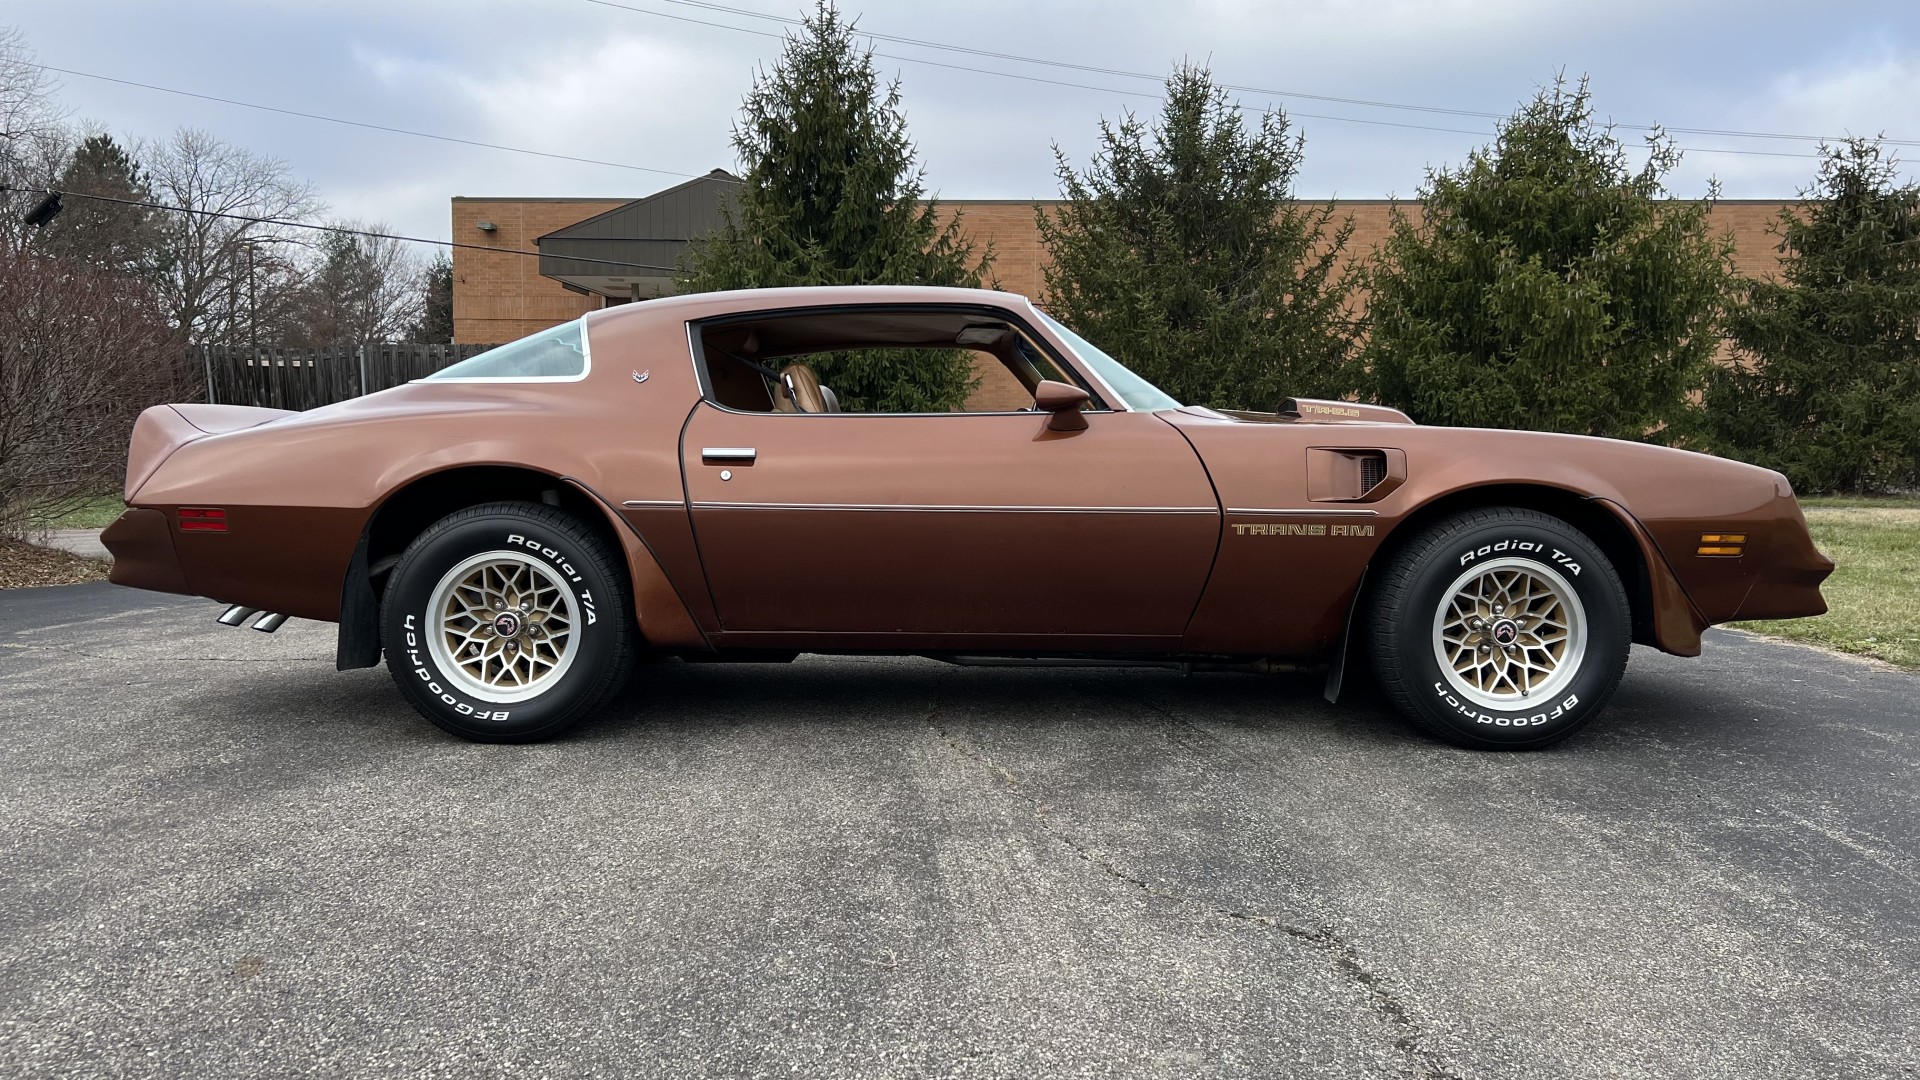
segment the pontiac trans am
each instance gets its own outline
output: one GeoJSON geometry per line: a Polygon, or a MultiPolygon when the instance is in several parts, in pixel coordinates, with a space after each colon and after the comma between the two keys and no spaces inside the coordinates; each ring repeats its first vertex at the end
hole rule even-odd
{"type": "Polygon", "coordinates": [[[681,296],[600,310],[393,389],[307,412],[184,403],[147,409],[131,435],[123,515],[104,533],[115,583],[224,601],[223,622],[271,631],[288,617],[338,622],[338,668],[387,665],[400,692],[434,724],[465,739],[515,743],[555,736],[619,693],[638,659],[777,661],[801,652],[915,654],[963,662],[1143,663],[1209,669],[1325,671],[1329,700],[1363,661],[1391,702],[1428,733],[1471,748],[1536,748],[1566,737],[1599,713],[1622,678],[1631,642],[1697,656],[1705,627],[1729,620],[1819,615],[1831,563],[1815,549],[1786,478],[1753,466],[1653,445],[1526,431],[1423,428],[1392,408],[1296,399],[1267,414],[1185,407],[1019,296],[979,290],[863,287],[769,290],[681,296]],[[864,396],[821,379],[876,355],[895,365],[972,363],[980,384],[966,410],[912,414],[863,411],[864,396]]]}

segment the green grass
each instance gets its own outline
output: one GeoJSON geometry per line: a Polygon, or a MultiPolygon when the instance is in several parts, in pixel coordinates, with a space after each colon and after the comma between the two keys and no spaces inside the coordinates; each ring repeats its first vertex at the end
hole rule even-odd
{"type": "Polygon", "coordinates": [[[1823,509],[1846,508],[1914,509],[1920,509],[1920,496],[1857,496],[1832,495],[1828,496],[1806,496],[1799,498],[1803,507],[1823,509]]]}
{"type": "Polygon", "coordinates": [[[93,499],[49,523],[50,529],[95,529],[104,528],[118,518],[127,509],[120,495],[110,495],[93,499]]]}
{"type": "Polygon", "coordinates": [[[1805,499],[1810,530],[1818,548],[1836,562],[1836,572],[1821,586],[1830,608],[1828,615],[1809,619],[1736,623],[1737,628],[1783,637],[1849,653],[1877,658],[1910,669],[1920,669],[1920,500],[1835,500],[1805,499]]]}

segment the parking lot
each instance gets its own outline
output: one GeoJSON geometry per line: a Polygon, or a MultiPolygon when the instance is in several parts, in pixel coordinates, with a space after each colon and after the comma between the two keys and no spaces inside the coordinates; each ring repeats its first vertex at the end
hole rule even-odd
{"type": "Polygon", "coordinates": [[[440,734],[401,702],[384,670],[334,672],[332,626],[295,622],[273,636],[215,626],[219,605],[90,585],[0,593],[0,768],[0,1076],[966,1076],[1905,1077],[1920,1076],[1920,677],[1789,645],[1718,632],[1693,662],[1637,649],[1616,705],[1582,736],[1544,753],[1493,755],[1459,751],[1416,736],[1368,696],[1330,708],[1314,680],[1140,670],[962,669],[923,660],[804,657],[792,666],[647,665],[618,707],[567,740],[530,747],[471,746],[440,734]]]}

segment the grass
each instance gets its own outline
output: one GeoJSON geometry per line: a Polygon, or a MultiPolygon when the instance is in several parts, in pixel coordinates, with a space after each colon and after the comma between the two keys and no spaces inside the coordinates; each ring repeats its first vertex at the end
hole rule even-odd
{"type": "Polygon", "coordinates": [[[1810,530],[1818,548],[1837,563],[1835,572],[1821,587],[1831,609],[1827,615],[1811,619],[1736,623],[1736,627],[1886,661],[1910,669],[1920,669],[1920,499],[1811,499],[1804,500],[1810,530]]]}
{"type": "Polygon", "coordinates": [[[48,527],[52,529],[97,529],[104,528],[118,518],[127,509],[120,495],[108,495],[93,499],[51,522],[48,527]]]}
{"type": "Polygon", "coordinates": [[[1833,495],[1829,496],[1804,496],[1799,499],[1803,507],[1813,509],[1855,508],[1904,509],[1920,509],[1920,495],[1890,496],[1855,496],[1833,495]]]}

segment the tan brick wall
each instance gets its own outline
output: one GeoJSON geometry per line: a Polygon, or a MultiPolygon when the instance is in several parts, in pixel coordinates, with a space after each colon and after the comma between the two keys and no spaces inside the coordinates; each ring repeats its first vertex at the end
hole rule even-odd
{"type": "MultiPolygon", "coordinates": [[[[598,300],[567,291],[539,274],[537,258],[455,249],[455,340],[461,342],[505,342],[578,316],[599,305],[598,300]]],[[[1043,300],[1046,257],[1035,223],[1036,208],[1054,205],[1051,201],[943,201],[942,208],[962,214],[963,230],[977,245],[991,244],[995,258],[989,276],[1001,289],[1043,300]]],[[[533,251],[535,238],[622,204],[623,200],[573,199],[454,198],[452,212],[455,241],[533,251]],[[491,235],[477,229],[477,220],[494,220],[499,230],[491,235]]],[[[1714,229],[1734,235],[1737,269],[1749,276],[1773,276],[1779,267],[1777,240],[1767,232],[1785,201],[1721,201],[1709,214],[1714,229]]],[[[1367,258],[1388,235],[1393,204],[1383,200],[1352,200],[1336,203],[1336,219],[1351,215],[1355,228],[1344,264],[1367,258]]],[[[1418,218],[1418,203],[1401,203],[1402,210],[1418,218]]],[[[1003,396],[1004,385],[991,390],[984,384],[981,392],[1003,396]]]]}
{"type": "MultiPolygon", "coordinates": [[[[600,300],[567,290],[558,282],[540,275],[537,257],[453,248],[455,342],[463,343],[505,343],[577,317],[600,306],[600,300]]],[[[454,198],[452,202],[452,238],[455,242],[535,252],[537,238],[630,201],[621,199],[454,198]],[[488,232],[477,228],[480,221],[493,221],[498,231],[488,232]]]]}

